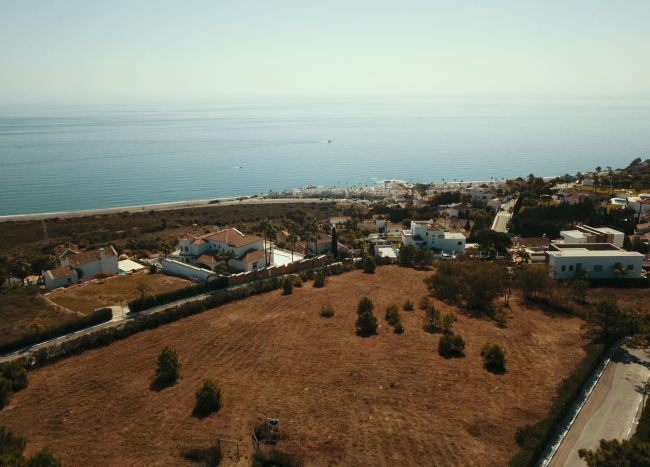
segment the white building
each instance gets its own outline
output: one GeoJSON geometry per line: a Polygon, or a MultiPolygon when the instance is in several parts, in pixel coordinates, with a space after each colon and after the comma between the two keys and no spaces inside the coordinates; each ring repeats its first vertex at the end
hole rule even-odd
{"type": "Polygon", "coordinates": [[[623,232],[607,227],[594,228],[589,226],[583,225],[585,226],[578,226],[571,230],[561,231],[560,234],[564,242],[555,242],[558,243],[572,244],[595,243],[610,243],[619,248],[623,247],[625,234],[623,232]]]}
{"type": "Polygon", "coordinates": [[[468,191],[473,200],[481,200],[490,201],[498,197],[497,192],[495,189],[485,184],[479,185],[481,186],[470,188],[468,191]]]}
{"type": "Polygon", "coordinates": [[[375,245],[375,257],[380,258],[386,257],[391,258],[395,258],[395,259],[399,257],[399,253],[395,245],[391,242],[377,242],[375,245]]]}
{"type": "MultiPolygon", "coordinates": [[[[224,262],[215,258],[215,254],[231,251],[236,255],[228,264],[244,271],[265,268],[267,264],[264,254],[264,238],[256,236],[246,236],[234,228],[230,228],[199,237],[186,233],[179,238],[179,249],[172,254],[168,255],[169,259],[186,263],[201,268],[213,271],[218,264],[225,264],[224,262]]],[[[269,259],[269,265],[272,264],[273,249],[271,248],[266,252],[269,259]]]]}
{"type": "Polygon", "coordinates": [[[112,246],[108,246],[97,250],[86,251],[73,254],[68,254],[60,260],[61,267],[65,267],[69,266],[82,271],[82,279],[88,280],[98,273],[103,273],[115,275],[119,273],[118,260],[118,254],[112,246]]]}
{"type": "Polygon", "coordinates": [[[76,283],[78,281],[78,277],[76,271],[70,267],[68,266],[45,271],[44,270],[43,275],[47,289],[53,289],[76,283]]]}
{"type": "Polygon", "coordinates": [[[589,278],[597,279],[604,278],[641,278],[643,255],[636,252],[627,252],[610,243],[593,243],[573,244],[550,244],[547,253],[547,264],[555,267],[559,279],[573,279],[579,271],[586,272],[589,278]],[[619,272],[623,267],[629,272],[624,275],[619,272]]]}
{"type": "Polygon", "coordinates": [[[402,230],[402,240],[403,244],[414,247],[417,249],[431,250],[432,249],[444,251],[459,252],[463,252],[465,249],[466,237],[461,233],[456,233],[446,232],[444,227],[431,220],[427,221],[411,221],[411,230],[402,230]]]}
{"type": "Polygon", "coordinates": [[[459,218],[463,213],[463,216],[468,215],[471,210],[471,208],[464,203],[454,205],[449,208],[449,216],[453,218],[459,218]]]}

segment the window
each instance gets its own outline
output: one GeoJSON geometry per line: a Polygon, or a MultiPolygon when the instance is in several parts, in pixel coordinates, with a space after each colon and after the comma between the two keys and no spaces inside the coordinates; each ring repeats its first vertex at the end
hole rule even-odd
{"type": "Polygon", "coordinates": [[[440,239],[444,238],[444,234],[442,235],[438,235],[439,240],[440,239]]]}
{"type": "Polygon", "coordinates": [[[561,267],[561,271],[565,271],[566,270],[566,266],[564,265],[562,266],[561,267]]]}
{"type": "Polygon", "coordinates": [[[634,266],[630,264],[630,265],[627,266],[627,270],[630,271],[632,271],[634,268],[634,266]]]}
{"type": "Polygon", "coordinates": [[[189,251],[187,246],[186,245],[185,250],[186,252],[189,251]]]}
{"type": "Polygon", "coordinates": [[[602,272],[602,265],[595,265],[594,268],[594,272],[602,272]]]}
{"type": "Polygon", "coordinates": [[[428,232],[426,232],[426,236],[428,236],[428,232]]]}
{"type": "Polygon", "coordinates": [[[460,247],[462,245],[462,241],[459,241],[458,244],[460,247]]]}
{"type": "Polygon", "coordinates": [[[569,266],[569,271],[573,271],[574,266],[572,265],[569,266]]]}

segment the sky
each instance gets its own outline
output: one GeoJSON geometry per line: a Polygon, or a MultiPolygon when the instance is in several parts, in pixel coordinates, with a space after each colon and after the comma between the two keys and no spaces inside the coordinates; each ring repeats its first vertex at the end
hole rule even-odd
{"type": "Polygon", "coordinates": [[[650,4],[649,0],[587,1],[423,1],[237,1],[72,1],[40,2],[0,0],[0,103],[83,103],[144,100],[206,99],[227,96],[283,95],[312,96],[512,96],[650,99],[650,4]]]}

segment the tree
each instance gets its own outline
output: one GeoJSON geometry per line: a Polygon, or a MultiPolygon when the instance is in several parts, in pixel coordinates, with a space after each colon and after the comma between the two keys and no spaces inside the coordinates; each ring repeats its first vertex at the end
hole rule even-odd
{"type": "Polygon", "coordinates": [[[294,259],[294,257],[295,244],[298,240],[298,236],[295,233],[291,232],[287,237],[286,240],[291,244],[292,250],[292,263],[294,259]]]}
{"type": "Polygon", "coordinates": [[[421,249],[416,249],[413,255],[413,260],[412,260],[415,267],[422,267],[424,264],[426,252],[425,251],[421,249]]]}
{"type": "Polygon", "coordinates": [[[286,275],[288,276],[285,276],[282,282],[282,287],[285,295],[287,295],[292,294],[293,288],[293,281],[290,275],[286,275]]]}
{"type": "Polygon", "coordinates": [[[442,317],[442,325],[445,332],[450,332],[454,322],[457,321],[457,316],[455,312],[454,311],[450,311],[442,317]]]}
{"type": "Polygon", "coordinates": [[[363,268],[365,273],[370,273],[368,274],[374,273],[376,268],[376,264],[374,260],[370,255],[363,260],[363,268]]]}
{"type": "Polygon", "coordinates": [[[12,391],[16,392],[26,388],[29,380],[27,371],[22,365],[15,360],[13,360],[8,362],[4,363],[2,372],[1,376],[8,380],[12,383],[12,391]]]}
{"type": "Polygon", "coordinates": [[[402,320],[401,319],[401,318],[398,307],[394,305],[391,305],[387,307],[386,311],[385,318],[389,323],[389,324],[394,326],[395,325],[402,320]]]}
{"type": "Polygon", "coordinates": [[[154,289],[148,284],[140,280],[137,284],[136,289],[139,294],[140,292],[140,302],[143,302],[142,303],[146,300],[147,296],[153,296],[154,292],[154,289]]]}
{"type": "Polygon", "coordinates": [[[494,315],[494,319],[500,327],[505,327],[507,319],[507,316],[505,310],[501,307],[499,307],[495,310],[494,315]]]}
{"type": "Polygon", "coordinates": [[[404,265],[408,265],[413,263],[415,251],[417,250],[412,246],[401,244],[399,251],[400,260],[400,264],[404,265]]]}
{"type": "Polygon", "coordinates": [[[231,250],[227,250],[222,252],[217,253],[216,257],[220,260],[225,262],[227,268],[229,268],[229,262],[230,260],[235,258],[236,256],[235,252],[231,250]]]}
{"type": "Polygon", "coordinates": [[[431,298],[427,295],[424,295],[420,300],[418,305],[420,309],[425,310],[430,307],[433,306],[433,302],[431,298]]]}
{"type": "Polygon", "coordinates": [[[436,329],[440,326],[441,322],[441,315],[440,310],[436,309],[432,304],[425,309],[425,313],[422,320],[424,327],[432,331],[436,329]]]}
{"type": "Polygon", "coordinates": [[[361,314],[368,311],[372,313],[373,309],[374,309],[374,305],[371,299],[370,300],[367,296],[363,296],[358,305],[358,311],[357,309],[358,314],[361,314]]]}
{"type": "Polygon", "coordinates": [[[17,258],[12,260],[10,264],[10,271],[14,277],[16,277],[21,280],[23,286],[26,278],[30,275],[31,269],[31,265],[23,259],[17,258]]]}
{"type": "Polygon", "coordinates": [[[364,311],[363,313],[359,314],[355,324],[356,324],[357,332],[360,335],[369,335],[375,333],[378,327],[377,318],[373,315],[371,311],[364,311]]]}
{"type": "Polygon", "coordinates": [[[414,305],[412,301],[408,300],[404,303],[403,308],[403,310],[406,311],[413,311],[414,307],[414,305]]]}
{"type": "Polygon", "coordinates": [[[223,396],[222,391],[218,385],[213,381],[209,379],[205,379],[201,387],[196,390],[196,402],[195,409],[197,413],[208,414],[217,411],[223,406],[223,396]]]}
{"type": "Polygon", "coordinates": [[[0,266],[0,287],[2,287],[9,278],[9,273],[4,267],[0,266]]]}
{"type": "Polygon", "coordinates": [[[268,218],[267,220],[266,218],[261,220],[260,223],[260,229],[263,231],[264,235],[264,250],[265,264],[267,264],[268,266],[267,251],[267,232],[270,227],[271,227],[271,223],[268,218]]]}
{"type": "Polygon", "coordinates": [[[8,404],[13,394],[12,387],[12,382],[0,376],[0,409],[8,404]]]}
{"type": "Polygon", "coordinates": [[[531,300],[535,300],[539,298],[542,293],[550,284],[552,280],[550,277],[548,269],[546,265],[536,264],[526,264],[517,272],[517,285],[523,294],[524,298],[531,300]]]}
{"type": "Polygon", "coordinates": [[[455,335],[445,334],[440,337],[438,347],[438,351],[440,355],[445,358],[455,356],[459,356],[463,354],[465,347],[465,343],[461,336],[455,335]]]}
{"type": "Polygon", "coordinates": [[[328,305],[322,305],[321,308],[320,316],[323,317],[329,318],[334,316],[334,309],[332,305],[330,304],[326,304],[328,305]]]}
{"type": "Polygon", "coordinates": [[[42,255],[36,259],[31,262],[31,268],[33,273],[41,276],[43,271],[44,271],[56,268],[58,264],[57,258],[52,255],[42,255]]]}
{"type": "Polygon", "coordinates": [[[493,248],[500,253],[504,253],[506,248],[512,246],[512,241],[507,233],[499,232],[489,229],[477,231],[475,236],[483,251],[493,248]]]}
{"type": "Polygon", "coordinates": [[[335,227],[332,227],[331,233],[332,241],[332,253],[335,257],[337,255],[338,247],[338,236],[337,231],[335,227]]]}
{"type": "Polygon", "coordinates": [[[62,467],[62,462],[61,458],[56,458],[52,452],[47,446],[34,454],[27,462],[27,467],[62,467]]]}
{"type": "Polygon", "coordinates": [[[500,345],[487,342],[481,347],[481,355],[483,358],[485,366],[492,369],[501,371],[505,370],[505,365],[506,361],[505,356],[505,351],[500,345]]]}
{"type": "Polygon", "coordinates": [[[600,440],[599,447],[594,451],[586,449],[578,449],[578,456],[585,461],[588,467],[646,467],[650,466],[650,444],[643,442],[636,438],[632,437],[631,439],[620,441],[616,439],[608,440],[600,440]]]}
{"type": "Polygon", "coordinates": [[[325,286],[326,282],[326,278],[324,274],[320,271],[315,274],[314,278],[314,282],[313,286],[316,287],[320,288],[325,286]]]}
{"type": "Polygon", "coordinates": [[[165,347],[159,352],[157,360],[157,367],[155,371],[156,379],[159,382],[175,382],[180,376],[182,365],[180,361],[178,353],[168,347],[165,347]]]}
{"type": "Polygon", "coordinates": [[[630,317],[623,311],[619,307],[616,301],[610,300],[603,300],[594,306],[590,307],[585,320],[587,322],[580,327],[585,330],[584,337],[592,339],[601,339],[607,341],[615,339],[622,336],[629,331],[632,323],[630,317]]]}
{"type": "Polygon", "coordinates": [[[161,245],[160,250],[161,254],[166,258],[167,255],[173,252],[173,247],[167,242],[163,242],[161,245]]]}
{"type": "Polygon", "coordinates": [[[40,318],[35,318],[26,329],[28,333],[35,333],[37,341],[38,341],[40,336],[40,332],[44,330],[46,328],[45,327],[41,322],[40,318]]]}

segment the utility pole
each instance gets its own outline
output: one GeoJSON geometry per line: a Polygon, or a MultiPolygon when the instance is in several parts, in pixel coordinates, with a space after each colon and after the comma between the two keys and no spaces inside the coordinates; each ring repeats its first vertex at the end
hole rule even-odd
{"type": "Polygon", "coordinates": [[[48,245],[49,244],[49,240],[46,228],[45,222],[46,221],[42,220],[41,221],[43,228],[43,239],[44,245],[48,245]]]}

